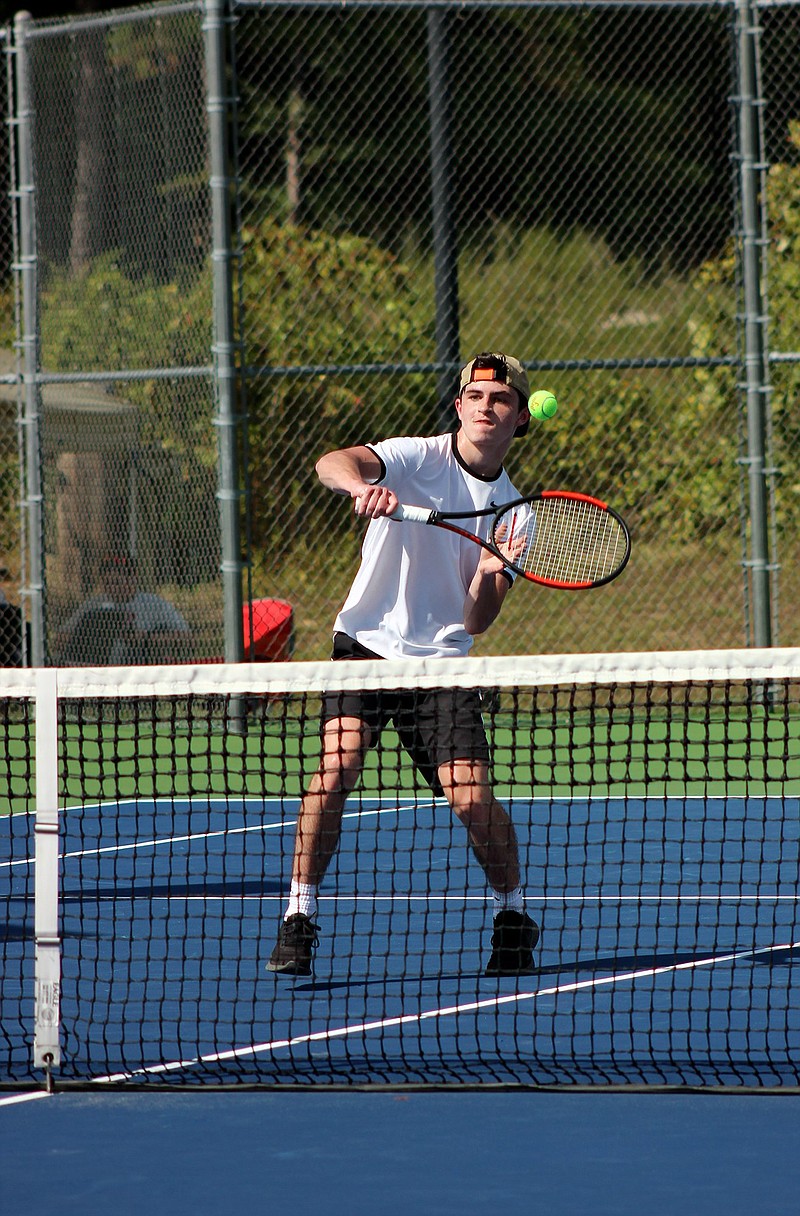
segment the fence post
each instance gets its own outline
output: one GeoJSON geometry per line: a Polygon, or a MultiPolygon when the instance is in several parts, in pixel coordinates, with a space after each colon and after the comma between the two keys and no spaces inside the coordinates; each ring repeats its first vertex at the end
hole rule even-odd
{"type": "Polygon", "coordinates": [[[236,407],[236,371],[233,304],[231,223],[228,130],[228,103],[225,67],[225,0],[204,0],[204,21],[210,153],[210,184],[213,232],[214,372],[218,435],[219,465],[218,497],[220,517],[224,606],[224,656],[226,662],[240,662],[243,658],[242,572],[243,568],[240,531],[239,420],[236,407]]]}
{"type": "Polygon", "coordinates": [[[24,396],[23,424],[24,430],[25,475],[24,517],[27,536],[27,567],[22,594],[27,601],[27,618],[31,626],[29,660],[32,666],[41,667],[45,661],[43,501],[41,445],[41,394],[38,379],[39,367],[38,268],[32,128],[27,36],[31,13],[21,12],[15,16],[14,30],[17,150],[17,192],[19,224],[19,262],[17,270],[21,280],[22,312],[22,365],[24,396]]]}
{"type": "Polygon", "coordinates": [[[756,646],[767,647],[773,644],[770,577],[767,468],[766,463],[768,398],[769,393],[765,247],[759,200],[765,185],[761,110],[763,103],[759,89],[758,56],[758,17],[752,0],[737,0],[737,37],[739,173],[743,301],[744,381],[740,386],[746,395],[747,447],[746,463],[748,474],[750,522],[750,556],[748,562],[752,592],[752,629],[749,641],[756,646]]]}
{"type": "Polygon", "coordinates": [[[440,366],[437,382],[437,396],[440,425],[451,430],[454,420],[452,409],[454,374],[452,365],[459,366],[460,358],[458,262],[458,245],[452,194],[452,156],[449,69],[449,50],[446,23],[448,14],[440,8],[430,8],[427,14],[429,110],[430,129],[435,293],[435,317],[436,361],[440,366]]]}

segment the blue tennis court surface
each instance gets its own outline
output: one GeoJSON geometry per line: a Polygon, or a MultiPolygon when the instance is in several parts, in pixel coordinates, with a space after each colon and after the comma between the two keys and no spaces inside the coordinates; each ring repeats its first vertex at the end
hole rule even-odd
{"type": "MultiPolygon", "coordinates": [[[[324,888],[314,977],[291,981],[265,972],[288,888],[297,801],[196,798],[99,803],[65,811],[62,840],[63,1060],[55,1081],[200,1084],[214,1082],[320,1085],[383,1083],[516,1083],[526,1085],[797,1085],[800,1054],[800,933],[797,878],[800,865],[800,809],[795,798],[532,799],[512,806],[522,854],[529,911],[543,926],[538,973],[512,980],[484,977],[492,918],[481,873],[467,851],[465,835],[444,804],[397,799],[355,799],[346,816],[340,851],[324,888]]],[[[32,852],[20,848],[29,816],[3,818],[0,871],[7,886],[6,975],[2,996],[4,1077],[25,1078],[30,1070],[30,1032],[19,1013],[32,998],[32,852]]]]}
{"type": "Polygon", "coordinates": [[[800,1186],[800,1101],[798,1097],[613,1093],[364,1093],[186,1092],[113,1093],[63,1093],[5,1108],[0,1094],[0,1128],[3,1146],[2,1210],[5,1216],[84,1216],[112,1212],[117,1216],[215,1216],[240,1210],[262,1213],[313,1210],[331,1216],[479,1216],[497,1209],[568,1216],[677,1216],[796,1216],[800,1186]]]}

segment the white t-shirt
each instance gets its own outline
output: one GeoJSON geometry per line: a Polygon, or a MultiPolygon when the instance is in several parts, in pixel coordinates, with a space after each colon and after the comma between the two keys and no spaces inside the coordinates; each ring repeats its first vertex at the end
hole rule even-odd
{"type": "Polygon", "coordinates": [[[135,630],[149,632],[161,630],[171,632],[188,632],[189,626],[182,614],[170,603],[155,593],[138,592],[127,602],[126,609],[133,613],[135,630]]]}
{"type": "MultiPolygon", "coordinates": [[[[335,621],[334,630],[345,633],[384,658],[423,658],[467,655],[474,640],[464,627],[464,600],[480,559],[481,548],[471,541],[438,528],[381,517],[370,521],[363,541],[361,565],[346,600],[335,621]]],[[[494,479],[485,479],[469,471],[459,458],[453,433],[428,438],[410,437],[395,438],[368,445],[382,462],[386,473],[378,480],[396,493],[401,503],[448,511],[479,510],[520,496],[503,469],[494,479]]],[[[466,529],[488,538],[492,516],[462,522],[466,529]]]]}

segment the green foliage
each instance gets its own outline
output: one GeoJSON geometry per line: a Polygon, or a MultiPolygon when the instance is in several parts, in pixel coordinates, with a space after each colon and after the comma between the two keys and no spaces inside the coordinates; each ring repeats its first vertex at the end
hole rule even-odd
{"type": "MultiPolygon", "coordinates": [[[[432,276],[429,261],[417,272],[369,238],[268,221],[243,233],[242,333],[245,365],[260,372],[247,378],[253,547],[273,563],[297,550],[294,542],[317,524],[333,542],[353,527],[347,512],[332,511],[327,497],[311,493],[313,461],[324,451],[399,431],[429,433],[437,427],[430,377],[371,375],[369,365],[433,360],[432,276]],[[345,377],[310,370],[338,364],[354,368],[345,377]],[[269,375],[269,369],[295,368],[291,375],[269,375]]],[[[640,539],[668,536],[685,542],[738,533],[740,400],[735,367],[604,372],[577,369],[545,378],[564,403],[580,403],[566,425],[555,424],[529,444],[514,446],[508,463],[519,484],[581,484],[628,507],[640,539]]],[[[466,250],[462,287],[465,348],[557,349],[567,358],[600,357],[609,342],[604,323],[633,297],[646,313],[651,290],[657,329],[647,334],[657,350],[680,356],[688,346],[695,357],[736,356],[736,250],[731,246],[692,275],[642,287],[640,268],[617,262],[604,243],[579,232],[558,239],[544,228],[517,231],[499,224],[482,261],[466,250]],[[516,306],[514,281],[538,285],[525,315],[516,306]],[[581,311],[560,304],[580,298],[580,283],[589,284],[581,311]]],[[[42,301],[44,367],[67,370],[208,364],[211,340],[210,283],[207,270],[181,285],[126,275],[112,254],[97,259],[83,276],[51,272],[42,301]]],[[[201,466],[212,477],[218,455],[210,409],[191,408],[192,382],[156,380],[125,385],[124,396],[138,405],[141,441],[175,453],[187,482],[201,466]]],[[[792,350],[800,319],[800,166],[787,162],[772,168],[768,181],[771,234],[769,294],[773,344],[792,350]]],[[[776,459],[783,475],[779,523],[794,528],[800,516],[799,425],[793,405],[800,384],[800,369],[781,364],[774,372],[772,402],[776,459]]],[[[800,156],[800,124],[792,124],[789,139],[800,156]]]]}
{"type": "Polygon", "coordinates": [[[423,336],[419,297],[408,271],[394,256],[367,239],[350,234],[335,236],[329,232],[267,222],[243,233],[244,262],[243,275],[248,358],[270,362],[277,351],[282,365],[417,360],[432,343],[423,336]]]}
{"type": "MultiPolygon", "coordinates": [[[[795,120],[789,123],[788,139],[790,150],[788,163],[775,164],[768,175],[768,203],[770,219],[769,292],[770,346],[780,351],[797,351],[800,328],[800,163],[800,121],[795,120]]],[[[772,392],[770,399],[773,423],[774,459],[779,472],[778,491],[778,524],[782,531],[796,533],[800,520],[800,417],[796,408],[800,393],[800,364],[777,364],[771,370],[772,392]]]]}
{"type": "MultiPolygon", "coordinates": [[[[512,446],[508,466],[519,485],[581,485],[625,507],[640,541],[657,538],[687,542],[714,535],[738,537],[737,401],[734,370],[662,369],[643,371],[547,373],[546,380],[565,404],[557,423],[534,429],[528,443],[512,446]]],[[[689,282],[676,275],[652,290],[651,305],[636,267],[617,263],[603,242],[578,232],[561,242],[544,228],[515,233],[500,225],[485,265],[467,250],[461,275],[465,349],[558,350],[566,357],[599,357],[609,348],[604,322],[633,298],[658,318],[646,336],[653,349],[678,356],[686,352],[687,330],[694,354],[729,354],[735,350],[733,263],[730,255],[704,266],[689,282]],[[513,282],[535,284],[538,292],[524,312],[517,307],[513,282]],[[581,310],[563,303],[584,297],[581,310]]],[[[278,359],[283,366],[421,361],[431,357],[431,268],[412,277],[406,266],[366,239],[271,224],[245,234],[245,291],[248,364],[265,365],[278,359]]],[[[307,536],[309,526],[319,525],[332,544],[352,526],[347,512],[332,510],[329,499],[314,492],[312,464],[321,452],[388,433],[430,433],[437,428],[429,378],[403,378],[400,398],[391,380],[350,374],[346,379],[322,375],[249,379],[255,546],[274,562],[294,549],[293,538],[307,536]],[[277,523],[280,508],[293,507],[288,526],[277,523]]],[[[358,547],[355,533],[346,544],[348,553],[358,547]]]]}
{"type": "MultiPolygon", "coordinates": [[[[685,544],[714,536],[736,543],[740,490],[737,389],[735,368],[700,368],[689,371],[679,368],[611,373],[603,378],[599,393],[597,373],[577,372],[568,377],[569,399],[591,403],[581,410],[575,426],[553,430],[555,479],[566,485],[583,485],[623,506],[640,542],[654,539],[685,544]]],[[[683,333],[696,357],[728,355],[735,351],[734,285],[726,276],[734,273],[727,257],[702,268],[683,289],[683,333]]]]}
{"type": "MultiPolygon", "coordinates": [[[[533,427],[527,444],[513,445],[508,462],[517,484],[582,486],[624,507],[640,542],[652,537],[687,540],[727,532],[736,538],[737,451],[735,390],[720,409],[708,389],[709,372],[655,366],[651,369],[598,371],[594,369],[534,373],[535,386],[553,389],[562,405],[555,422],[533,427]]],[[[465,350],[481,344],[530,356],[531,352],[555,352],[566,360],[685,357],[689,341],[695,353],[716,353],[714,343],[727,353],[735,341],[734,290],[714,264],[692,278],[667,273],[657,282],[643,278],[641,267],[631,259],[620,264],[603,241],[577,230],[562,240],[544,227],[518,232],[501,225],[496,227],[490,258],[484,266],[466,257],[461,275],[465,350]],[[517,287],[524,287],[526,307],[519,308],[517,287]],[[488,318],[484,302],[493,301],[488,318]],[[713,293],[708,281],[716,274],[713,293]]],[[[734,390],[735,373],[727,375],[734,390]]]]}
{"type": "MultiPolygon", "coordinates": [[[[92,372],[120,368],[160,368],[209,365],[211,344],[211,277],[204,273],[184,285],[175,283],[161,284],[149,276],[136,280],[125,274],[113,252],[95,259],[88,270],[77,276],[61,270],[49,273],[42,296],[42,363],[47,371],[92,372]]],[[[176,451],[191,450],[200,463],[209,468],[216,460],[215,438],[209,409],[189,408],[198,391],[189,381],[152,380],[128,382],[114,390],[141,408],[138,418],[140,441],[176,451]]]]}
{"type": "MultiPolygon", "coordinates": [[[[56,269],[47,274],[41,302],[42,364],[47,371],[98,372],[114,369],[162,369],[211,365],[211,276],[205,272],[183,283],[160,284],[150,275],[135,280],[121,269],[118,258],[111,252],[96,259],[79,275],[56,269]]],[[[178,565],[186,579],[213,574],[217,563],[216,552],[209,549],[204,565],[195,542],[198,521],[206,522],[214,504],[218,461],[211,392],[207,381],[190,378],[156,378],[111,384],[111,393],[136,407],[137,468],[143,481],[140,526],[158,529],[181,559],[178,565]]],[[[218,527],[212,518],[207,525],[216,536],[218,527]]]]}
{"type": "MultiPolygon", "coordinates": [[[[695,393],[680,411],[681,433],[685,438],[682,459],[686,484],[695,502],[698,516],[714,524],[730,513],[737,498],[740,475],[725,437],[731,430],[731,420],[744,408],[737,385],[737,368],[698,368],[694,375],[695,393]]],[[[768,252],[768,307],[771,347],[783,351],[796,350],[800,316],[800,167],[797,163],[778,163],[768,173],[766,202],[770,221],[770,244],[768,252]]],[[[783,533],[794,533],[800,523],[800,427],[796,407],[800,381],[800,367],[789,363],[772,366],[770,405],[772,417],[773,459],[779,474],[777,493],[777,524],[783,533]]],[[[692,354],[702,357],[729,357],[737,355],[737,332],[731,316],[732,301],[736,299],[736,255],[731,245],[722,256],[701,266],[692,280],[698,303],[690,328],[692,354]]],[[[800,150],[800,122],[789,123],[789,142],[796,155],[800,150]]]]}
{"type": "MultiPolygon", "coordinates": [[[[401,362],[432,358],[429,317],[408,269],[370,240],[270,223],[244,233],[243,277],[245,361],[249,367],[401,362]]],[[[106,253],[77,276],[63,270],[50,270],[42,297],[42,361],[48,371],[89,372],[120,368],[208,366],[211,351],[210,278],[207,271],[184,284],[161,284],[152,275],[135,279],[124,272],[116,255],[106,253]]],[[[395,430],[391,417],[397,410],[397,383],[368,373],[340,376],[250,377],[247,401],[249,418],[248,459],[254,505],[252,539],[256,548],[275,557],[309,526],[309,482],[315,454],[395,430]]],[[[171,457],[171,491],[158,490],[161,524],[180,534],[180,519],[196,519],[215,487],[218,445],[210,400],[194,379],[150,379],[116,385],[113,392],[136,406],[139,452],[153,451],[171,457]]],[[[403,377],[403,422],[412,429],[431,430],[430,399],[417,377],[403,377]]],[[[316,508],[322,522],[331,505],[320,498],[316,508]]],[[[341,513],[341,530],[351,527],[347,512],[341,513]]]]}
{"type": "Polygon", "coordinates": [[[108,370],[117,367],[163,367],[208,363],[211,329],[210,278],[203,274],[186,283],[158,284],[151,275],[135,279],[123,271],[118,253],[110,252],[96,258],[84,272],[76,275],[62,269],[52,269],[45,275],[42,297],[42,361],[51,369],[78,371],[108,370]]]}
{"type": "Polygon", "coordinates": [[[169,20],[148,23],[142,22],[118,23],[107,30],[107,54],[109,62],[116,69],[127,69],[137,80],[160,79],[167,73],[174,72],[192,47],[195,39],[196,17],[194,13],[173,13],[169,20]]]}
{"type": "MultiPolygon", "coordinates": [[[[432,357],[431,327],[427,308],[409,271],[393,256],[368,239],[350,235],[335,237],[326,232],[270,222],[244,233],[244,279],[246,358],[250,366],[360,365],[423,361],[432,357]]],[[[249,437],[254,543],[274,560],[298,539],[307,538],[314,523],[325,526],[328,537],[336,532],[329,501],[308,493],[313,460],[327,450],[366,441],[396,431],[398,413],[397,384],[386,377],[355,373],[343,378],[322,374],[282,377],[251,377],[248,389],[249,437]]],[[[431,402],[420,377],[403,377],[401,414],[408,431],[431,431],[431,402]]],[[[348,513],[341,512],[342,529],[349,527],[348,513]]]]}

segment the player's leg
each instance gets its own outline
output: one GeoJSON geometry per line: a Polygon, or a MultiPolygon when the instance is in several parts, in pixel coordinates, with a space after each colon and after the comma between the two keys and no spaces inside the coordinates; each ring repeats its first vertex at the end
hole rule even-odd
{"type": "Polygon", "coordinates": [[[466,829],[474,855],[484,871],[493,896],[493,918],[492,951],[486,970],[489,975],[518,975],[533,972],[533,952],[539,937],[539,928],[525,911],[521,886],[518,844],[513,824],[506,810],[496,799],[490,783],[488,766],[484,761],[456,760],[439,765],[438,774],[445,795],[453,811],[466,829]]]}
{"type": "Polygon", "coordinates": [[[372,732],[365,722],[355,717],[335,717],[324,723],[320,764],[301,801],[296,825],[291,890],[277,942],[267,965],[268,970],[287,975],[311,975],[312,952],[317,943],[318,927],[315,923],[318,889],[338,845],[344,806],[361,773],[365,753],[371,742],[372,732]]]}
{"type": "Polygon", "coordinates": [[[346,800],[357,782],[362,771],[365,753],[371,742],[371,732],[367,724],[357,718],[343,717],[330,720],[324,725],[321,762],[302,799],[297,822],[292,877],[297,882],[318,886],[325,874],[338,845],[342,815],[346,800]]]}
{"type": "Polygon", "coordinates": [[[466,689],[434,690],[416,701],[413,746],[417,748],[417,763],[427,775],[425,757],[433,764],[433,784],[440,786],[453,810],[467,830],[473,851],[485,874],[492,893],[493,921],[492,951],[487,970],[488,974],[523,974],[533,970],[532,952],[539,937],[538,927],[524,910],[517,839],[509,814],[496,798],[490,783],[490,751],[483,720],[483,703],[479,692],[466,689]]]}
{"type": "Polygon", "coordinates": [[[491,888],[500,895],[509,895],[520,889],[520,870],[517,840],[513,824],[506,810],[495,796],[489,782],[488,765],[470,760],[457,760],[439,765],[438,775],[444,794],[453,811],[466,829],[473,852],[484,873],[491,888]]]}

